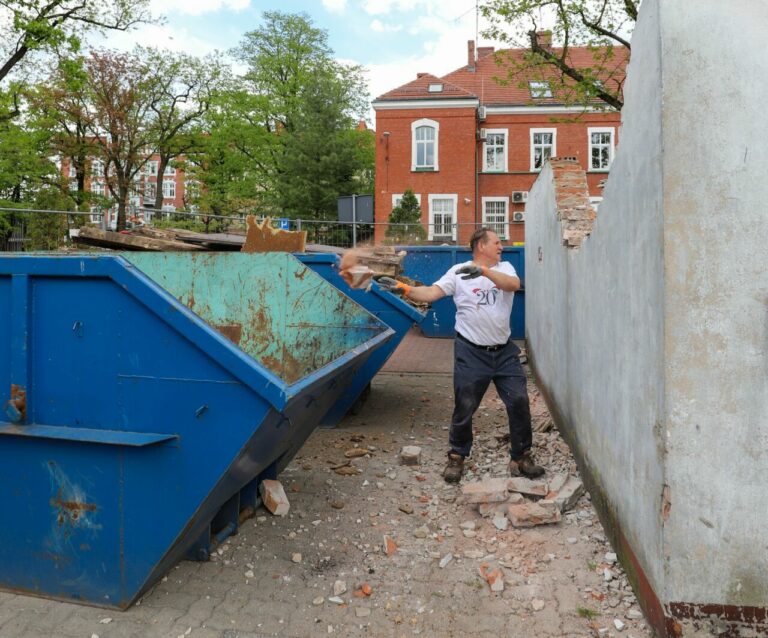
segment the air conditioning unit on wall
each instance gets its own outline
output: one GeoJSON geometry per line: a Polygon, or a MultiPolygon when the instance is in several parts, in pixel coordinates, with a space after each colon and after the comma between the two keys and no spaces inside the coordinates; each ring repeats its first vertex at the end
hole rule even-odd
{"type": "Polygon", "coordinates": [[[512,202],[517,203],[523,203],[527,201],[528,197],[528,191],[512,191],[512,202]]]}
{"type": "Polygon", "coordinates": [[[524,211],[514,211],[513,214],[512,221],[517,223],[521,223],[525,221],[525,215],[524,211]]]}

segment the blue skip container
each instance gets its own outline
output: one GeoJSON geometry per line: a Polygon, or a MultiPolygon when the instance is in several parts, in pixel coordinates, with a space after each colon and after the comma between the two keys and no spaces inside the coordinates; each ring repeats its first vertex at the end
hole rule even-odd
{"type": "Polygon", "coordinates": [[[7,514],[0,528],[0,589],[121,609],[129,606],[183,557],[206,559],[212,545],[236,531],[240,519],[258,505],[258,483],[277,476],[370,357],[393,338],[395,332],[289,254],[132,253],[130,263],[121,256],[1,256],[0,265],[0,499],[7,514]]]}
{"type": "Polygon", "coordinates": [[[360,368],[350,384],[322,420],[321,424],[325,427],[332,427],[338,424],[348,412],[356,412],[369,396],[371,381],[384,365],[413,324],[419,325],[424,319],[426,314],[420,312],[401,298],[387,291],[382,291],[374,281],[369,291],[351,288],[338,273],[336,256],[332,254],[319,254],[299,253],[294,255],[304,264],[387,325],[394,331],[395,335],[386,345],[380,348],[368,358],[367,362],[360,368]]]}
{"type": "MultiPolygon", "coordinates": [[[[427,285],[431,285],[453,266],[471,260],[472,254],[468,247],[454,246],[405,246],[397,248],[408,252],[402,264],[404,274],[427,285]]],[[[456,307],[451,297],[446,297],[432,304],[426,318],[420,325],[421,332],[428,337],[454,338],[455,334],[455,319],[456,307]]],[[[511,335],[513,339],[525,339],[525,294],[523,289],[515,293],[513,308],[510,320],[511,335]]],[[[502,260],[510,262],[524,284],[524,247],[503,247],[502,260]]]]}

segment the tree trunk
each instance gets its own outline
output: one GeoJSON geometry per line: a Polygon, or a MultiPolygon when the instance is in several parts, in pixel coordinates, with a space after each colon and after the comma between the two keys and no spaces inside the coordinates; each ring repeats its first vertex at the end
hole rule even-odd
{"type": "Polygon", "coordinates": [[[118,176],[118,190],[119,194],[118,203],[118,213],[116,225],[116,231],[119,232],[126,229],[126,220],[127,204],[129,193],[129,185],[124,176],[118,176]]]}
{"type": "Polygon", "coordinates": [[[161,212],[163,204],[163,192],[164,172],[170,160],[170,158],[160,153],[158,164],[158,172],[156,182],[156,186],[155,209],[161,212]]]}

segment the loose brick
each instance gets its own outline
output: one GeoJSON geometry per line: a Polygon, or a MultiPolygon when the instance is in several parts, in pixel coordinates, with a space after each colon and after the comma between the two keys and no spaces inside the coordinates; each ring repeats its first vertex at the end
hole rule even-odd
{"type": "Polygon", "coordinates": [[[421,448],[417,446],[406,446],[401,449],[400,457],[403,464],[408,465],[418,465],[420,462],[421,448]]]}
{"type": "Polygon", "coordinates": [[[558,508],[561,512],[566,511],[574,507],[578,500],[584,492],[583,482],[576,477],[569,477],[564,486],[559,491],[554,501],[558,508]]]}
{"type": "Polygon", "coordinates": [[[490,569],[487,564],[484,563],[479,566],[479,572],[482,578],[487,581],[492,591],[497,592],[502,592],[504,589],[504,579],[503,572],[498,568],[490,569]]]}
{"type": "Polygon", "coordinates": [[[397,546],[393,540],[388,535],[384,535],[383,540],[383,548],[384,552],[388,557],[393,555],[397,550],[397,546]]]}
{"type": "Polygon", "coordinates": [[[533,481],[524,477],[516,477],[514,478],[507,479],[507,489],[511,492],[515,492],[528,495],[542,497],[546,496],[549,490],[546,482],[542,481],[533,481]]]}
{"type": "Polygon", "coordinates": [[[561,513],[554,501],[543,500],[533,503],[529,503],[508,505],[507,516],[514,527],[531,527],[539,525],[556,523],[561,520],[561,513]]]}
{"type": "Polygon", "coordinates": [[[507,479],[499,478],[496,478],[467,484],[462,487],[462,493],[466,498],[468,503],[493,503],[504,502],[508,500],[507,479]]]}
{"type": "Polygon", "coordinates": [[[260,484],[260,492],[263,504],[272,514],[279,516],[285,516],[289,511],[290,505],[282,485],[279,481],[267,479],[260,484]]]}
{"type": "Polygon", "coordinates": [[[556,475],[549,481],[548,486],[549,490],[545,498],[549,500],[554,500],[559,492],[563,487],[566,483],[569,475],[565,473],[561,473],[556,475]]]}

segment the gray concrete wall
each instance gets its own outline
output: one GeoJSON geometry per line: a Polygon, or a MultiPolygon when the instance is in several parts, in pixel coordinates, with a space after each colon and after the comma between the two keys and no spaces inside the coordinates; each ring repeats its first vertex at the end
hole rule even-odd
{"type": "Polygon", "coordinates": [[[667,595],[674,600],[756,606],[768,605],[768,507],[764,496],[768,479],[768,180],[768,126],[764,110],[768,100],[768,3],[739,0],[724,2],[708,0],[696,3],[662,2],[664,197],[666,415],[668,458],[666,477],[671,489],[672,508],[665,534],[665,550],[669,557],[667,595]]]}
{"type": "Polygon", "coordinates": [[[529,349],[540,379],[600,487],[661,603],[678,602],[765,606],[768,599],[768,508],[762,496],[768,474],[768,246],[766,234],[768,191],[768,129],[762,107],[768,102],[768,54],[763,45],[768,27],[768,2],[644,0],[634,37],[618,151],[591,236],[577,250],[562,246],[560,222],[556,219],[552,171],[545,168],[529,195],[526,224],[526,321],[529,349]],[[667,521],[661,517],[663,485],[669,485],[671,507],[667,521]]]}
{"type": "Polygon", "coordinates": [[[526,209],[526,321],[529,343],[540,376],[573,431],[585,459],[600,482],[642,567],[657,592],[663,582],[660,504],[663,482],[663,438],[660,426],[663,413],[663,269],[662,249],[661,110],[660,40],[656,6],[650,0],[633,38],[633,57],[627,82],[620,144],[591,236],[577,249],[562,247],[560,223],[555,217],[551,169],[543,171],[530,194],[526,209]],[[542,248],[543,260],[538,262],[538,247],[542,248]]]}

